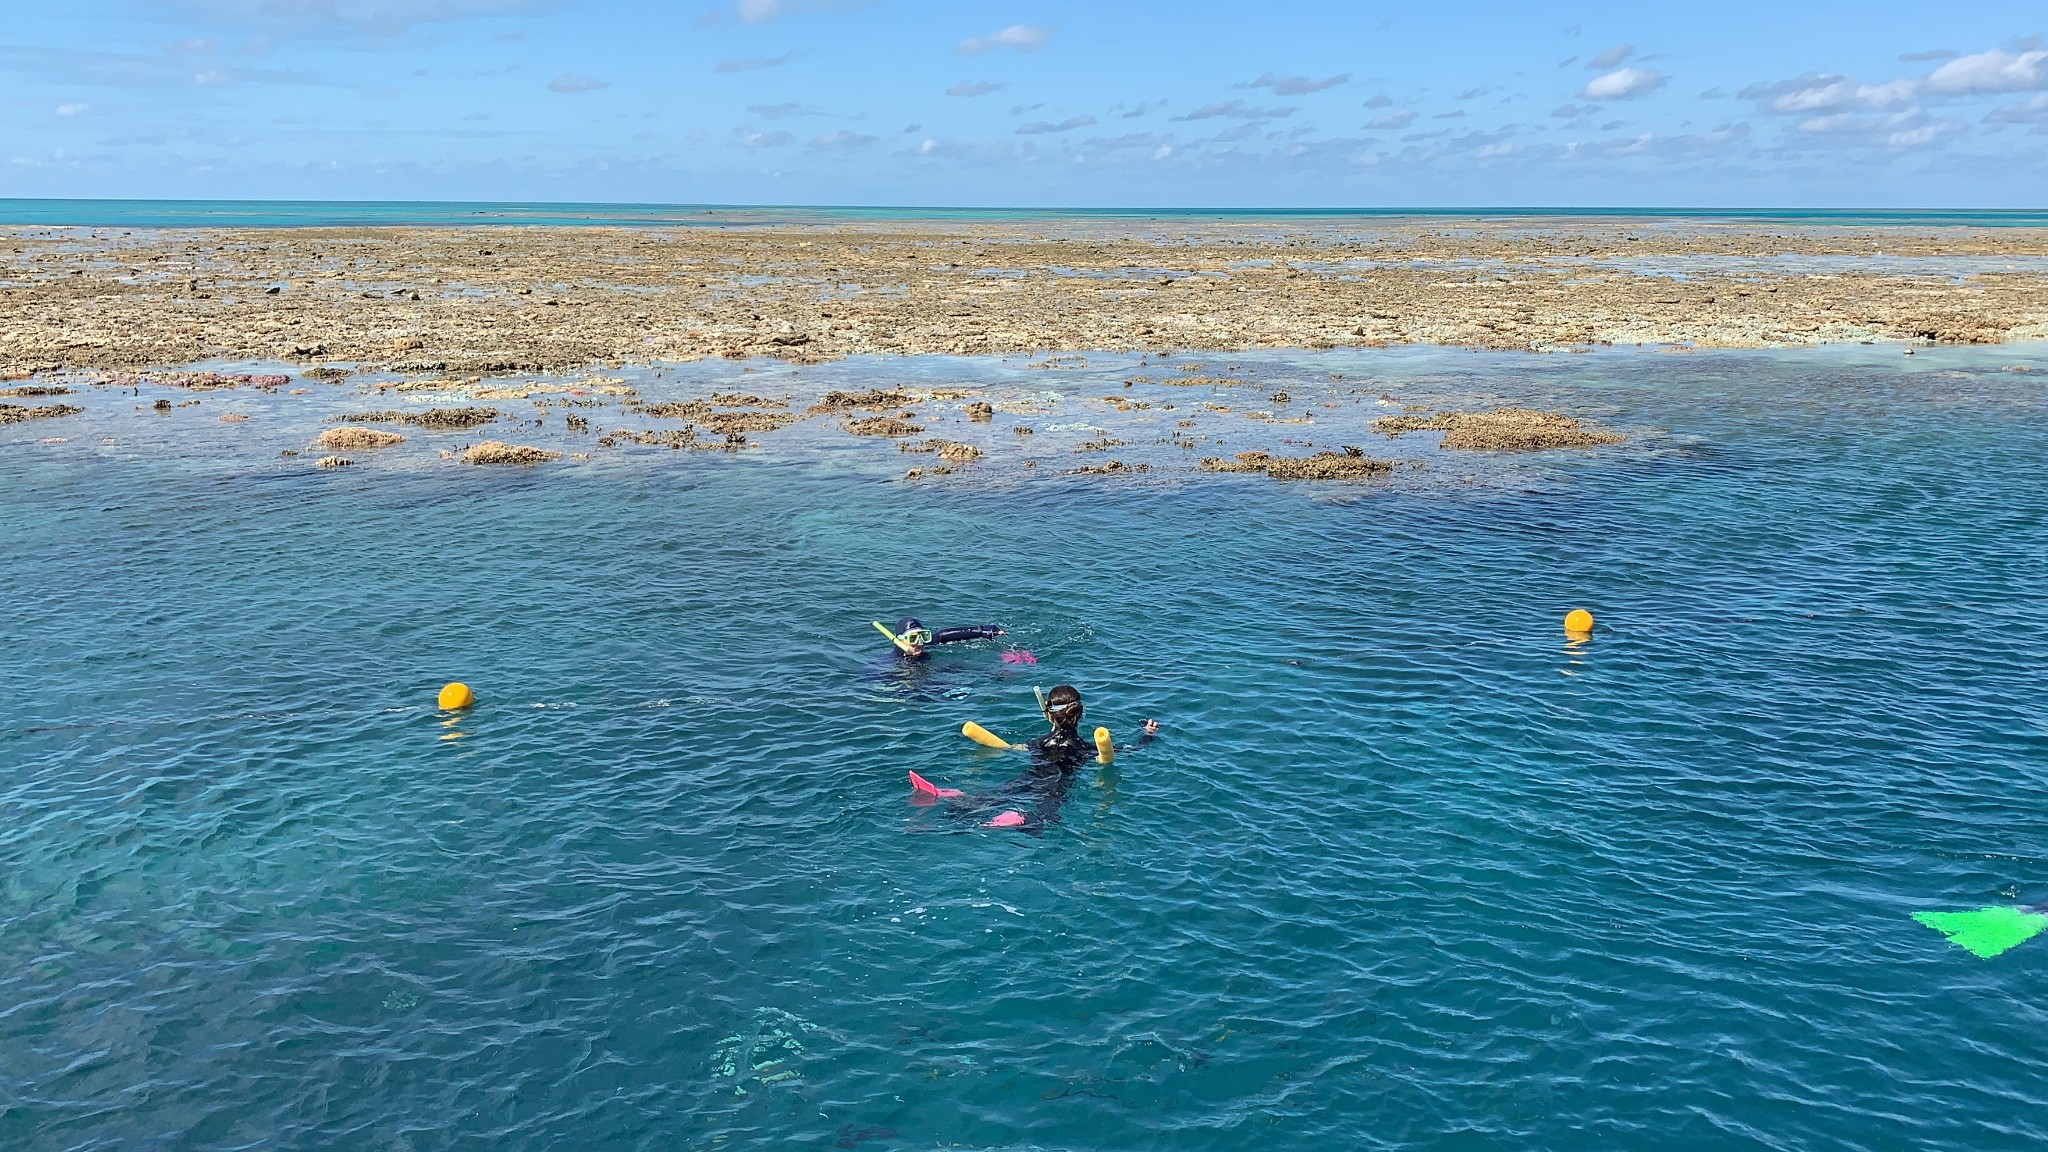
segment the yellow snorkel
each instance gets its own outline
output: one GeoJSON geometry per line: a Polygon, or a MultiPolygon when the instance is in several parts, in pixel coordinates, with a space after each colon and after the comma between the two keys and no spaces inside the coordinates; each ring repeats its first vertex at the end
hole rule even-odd
{"type": "Polygon", "coordinates": [[[874,627],[896,647],[905,654],[912,654],[912,649],[910,643],[890,630],[889,628],[879,621],[871,621],[874,627]]]}

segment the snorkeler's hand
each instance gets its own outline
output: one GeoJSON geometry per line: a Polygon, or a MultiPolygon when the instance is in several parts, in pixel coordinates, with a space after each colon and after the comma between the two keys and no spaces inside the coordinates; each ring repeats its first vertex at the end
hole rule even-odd
{"type": "Polygon", "coordinates": [[[1144,723],[1144,733],[1149,736],[1157,733],[1159,729],[1159,723],[1154,719],[1147,719],[1144,723]]]}

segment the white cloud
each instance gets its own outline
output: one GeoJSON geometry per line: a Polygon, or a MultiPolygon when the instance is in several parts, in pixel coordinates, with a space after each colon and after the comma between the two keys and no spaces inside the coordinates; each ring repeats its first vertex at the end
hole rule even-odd
{"type": "Polygon", "coordinates": [[[56,107],[55,114],[61,117],[77,116],[90,111],[91,105],[87,103],[77,102],[63,104],[56,107]]]}
{"type": "Polygon", "coordinates": [[[961,81],[946,89],[945,94],[950,97],[977,97],[998,91],[1007,86],[1003,83],[976,80],[974,81],[961,81]]]}
{"type": "Polygon", "coordinates": [[[1991,123],[2010,123],[2033,124],[2048,130],[2048,93],[2043,93],[2024,103],[2000,107],[1985,116],[1985,121],[1991,123]]]}
{"type": "Polygon", "coordinates": [[[1247,105],[1243,100],[1232,100],[1204,105],[1183,116],[1172,118],[1177,121],[1193,121],[1216,118],[1236,118],[1252,120],[1283,118],[1291,115],[1296,109],[1292,107],[1275,107],[1263,108],[1247,105]]]}
{"type": "Polygon", "coordinates": [[[731,8],[714,11],[705,15],[697,21],[699,27],[712,27],[731,19],[746,24],[767,24],[785,16],[833,10],[857,11],[870,6],[875,0],[740,0],[731,8]]]}
{"type": "Polygon", "coordinates": [[[1023,52],[1031,52],[1042,46],[1055,30],[1048,27],[1018,24],[1007,27],[989,35],[969,37],[957,46],[956,51],[971,54],[979,53],[1002,47],[1011,47],[1023,52]]]}
{"type": "Polygon", "coordinates": [[[609,82],[595,78],[571,73],[564,73],[551,80],[547,86],[548,90],[560,94],[573,94],[599,90],[610,86],[609,82]]]}
{"type": "Polygon", "coordinates": [[[1369,120],[1364,127],[1374,130],[1404,129],[1416,119],[1416,112],[1410,108],[1369,120]]]}
{"type": "Polygon", "coordinates": [[[1578,98],[1596,100],[1627,99],[1645,95],[1663,86],[1669,80],[1666,76],[1653,70],[1625,67],[1597,76],[1581,90],[1578,98]]]}
{"type": "Polygon", "coordinates": [[[1951,120],[1930,120],[1922,110],[1916,107],[1888,113],[1872,113],[1843,110],[1830,112],[1801,121],[1795,126],[1796,133],[1811,140],[1831,146],[1878,147],[1895,152],[1925,147],[1963,129],[1962,123],[1951,120]]]}
{"type": "Polygon", "coordinates": [[[794,137],[786,131],[756,132],[743,128],[738,131],[737,145],[741,147],[752,148],[769,148],[785,146],[793,142],[794,137]]]}
{"type": "Polygon", "coordinates": [[[1952,49],[1940,48],[1901,54],[1897,59],[1902,62],[1910,63],[1952,59],[1960,54],[1952,49]]]}
{"type": "Polygon", "coordinates": [[[813,138],[807,146],[811,151],[828,152],[848,152],[863,149],[877,142],[877,137],[844,130],[838,130],[813,138]]]}
{"type": "Polygon", "coordinates": [[[1091,114],[1073,117],[1056,123],[1040,121],[1027,123],[1016,128],[1015,133],[1028,135],[1035,134],[1057,133],[1094,125],[1097,121],[1091,114]]]}
{"type": "Polygon", "coordinates": [[[775,104],[757,104],[748,106],[747,111],[765,119],[776,120],[792,117],[813,116],[825,115],[822,109],[789,102],[775,104]]]}
{"type": "Polygon", "coordinates": [[[1349,73],[1339,74],[1315,80],[1305,76],[1291,76],[1266,72],[1256,79],[1237,86],[1243,88],[1267,88],[1281,96],[1299,96],[1325,90],[1343,84],[1352,77],[1349,73]]]}
{"type": "Polygon", "coordinates": [[[1601,70],[1612,69],[1635,54],[1634,46],[1623,42],[1605,50],[1592,57],[1585,66],[1589,70],[1601,70]]]}
{"type": "Polygon", "coordinates": [[[2034,50],[2014,54],[1995,49],[1982,53],[1957,58],[1939,67],[1928,77],[1927,84],[1932,91],[1957,94],[2014,92],[2048,88],[2048,51],[2034,50]]]}
{"type": "Polygon", "coordinates": [[[780,66],[788,60],[790,54],[786,53],[780,56],[769,58],[740,58],[724,60],[715,66],[714,72],[724,74],[766,69],[780,66]]]}
{"type": "Polygon", "coordinates": [[[1364,108],[1373,109],[1391,106],[1393,102],[1383,91],[1364,102],[1364,108]]]}
{"type": "Polygon", "coordinates": [[[1793,79],[1766,85],[1760,84],[1746,87],[1738,93],[1742,98],[1759,100],[1768,110],[1781,114],[1794,115],[1822,112],[1891,109],[1911,104],[1918,93],[1919,84],[1911,80],[1899,80],[1880,85],[1863,84],[1848,76],[1810,73],[1793,79]]]}

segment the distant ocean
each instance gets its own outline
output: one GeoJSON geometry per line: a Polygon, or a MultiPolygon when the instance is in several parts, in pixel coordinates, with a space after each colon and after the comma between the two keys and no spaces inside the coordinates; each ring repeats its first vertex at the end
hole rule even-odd
{"type": "Polygon", "coordinates": [[[1726,223],[1804,225],[1954,227],[2048,227],[2048,209],[1764,209],[1564,207],[1516,206],[1460,208],[1141,209],[794,206],[417,201],[0,199],[0,225],[128,228],[525,225],[548,226],[726,227],[934,220],[996,223],[1125,220],[1151,222],[1170,220],[1260,222],[1447,220],[1473,222],[1519,219],[1623,219],[1653,223],[1726,223]]]}

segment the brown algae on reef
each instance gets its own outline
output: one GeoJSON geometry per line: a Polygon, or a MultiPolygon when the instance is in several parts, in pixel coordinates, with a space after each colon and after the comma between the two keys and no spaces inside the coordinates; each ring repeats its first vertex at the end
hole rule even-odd
{"type": "Polygon", "coordinates": [[[35,407],[0,403],[0,425],[12,424],[33,420],[63,417],[82,413],[84,409],[75,405],[60,404],[35,407]]]}
{"type": "Polygon", "coordinates": [[[979,448],[971,445],[940,439],[933,439],[924,441],[899,444],[899,451],[906,453],[932,453],[948,463],[969,463],[983,458],[984,452],[979,448]]]}
{"type": "Polygon", "coordinates": [[[390,410],[347,414],[329,418],[330,422],[365,423],[402,423],[432,430],[461,430],[496,421],[500,414],[496,409],[484,407],[466,407],[462,408],[433,408],[414,412],[390,410]]]}
{"type": "Polygon", "coordinates": [[[1395,469],[1394,462],[1369,458],[1348,449],[1342,453],[1322,452],[1299,458],[1276,457],[1264,451],[1238,453],[1232,460],[1210,457],[1200,461],[1203,471],[1233,473],[1261,473],[1275,479],[1290,480],[1341,480],[1382,478],[1395,469]]]}
{"type": "Polygon", "coordinates": [[[532,465],[561,459],[563,453],[527,446],[513,445],[497,441],[486,441],[467,449],[462,457],[465,463],[477,465],[532,465]]]}
{"type": "Polygon", "coordinates": [[[1514,452],[1604,446],[1624,442],[1626,436],[1583,424],[1580,420],[1557,413],[1519,408],[1503,408],[1477,413],[1456,411],[1440,412],[1430,416],[1387,416],[1373,421],[1371,430],[1391,438],[1415,431],[1442,431],[1444,435],[1441,446],[1449,450],[1514,452]]]}
{"type": "Polygon", "coordinates": [[[406,437],[397,433],[353,425],[347,425],[323,431],[313,444],[322,449],[365,449],[386,447],[404,443],[406,437]]]}
{"type": "Polygon", "coordinates": [[[871,417],[850,420],[845,423],[846,431],[855,436],[894,437],[913,435],[924,432],[924,427],[903,419],[892,417],[871,417]]]}

